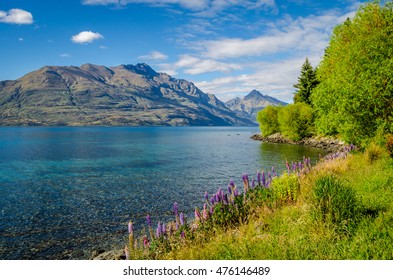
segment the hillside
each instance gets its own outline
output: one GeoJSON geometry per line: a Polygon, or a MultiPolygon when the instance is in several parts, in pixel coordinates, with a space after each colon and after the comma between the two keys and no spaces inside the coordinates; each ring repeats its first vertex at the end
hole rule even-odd
{"type": "Polygon", "coordinates": [[[158,73],[146,64],[124,65],[109,67],[90,64],[85,64],[79,67],[71,66],[46,66],[40,69],[29,73],[15,81],[0,81],[0,125],[32,125],[53,126],[66,125],[72,126],[95,125],[119,125],[123,126],[164,125],[173,126],[196,125],[248,126],[254,124],[247,119],[237,116],[212,94],[205,94],[192,83],[185,80],[174,78],[164,73],[158,73]]]}

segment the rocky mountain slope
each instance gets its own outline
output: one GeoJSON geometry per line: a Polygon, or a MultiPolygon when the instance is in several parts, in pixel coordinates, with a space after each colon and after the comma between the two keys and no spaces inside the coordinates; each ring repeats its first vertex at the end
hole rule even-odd
{"type": "Polygon", "coordinates": [[[163,73],[158,73],[146,64],[124,65],[109,67],[89,64],[85,64],[79,67],[71,66],[46,66],[40,69],[29,73],[19,79],[12,81],[0,81],[0,125],[44,125],[53,126],[68,125],[72,126],[93,125],[121,125],[127,126],[160,125],[180,126],[187,125],[221,125],[225,126],[236,125],[241,126],[254,125],[251,121],[244,117],[240,117],[230,110],[212,94],[205,94],[192,83],[185,80],[175,78],[163,73]]]}
{"type": "Polygon", "coordinates": [[[264,108],[269,105],[278,106],[283,106],[288,104],[277,99],[263,94],[256,90],[252,90],[249,94],[242,98],[237,97],[226,102],[225,105],[240,116],[243,117],[248,118],[254,122],[256,122],[256,117],[258,112],[264,108]]]}

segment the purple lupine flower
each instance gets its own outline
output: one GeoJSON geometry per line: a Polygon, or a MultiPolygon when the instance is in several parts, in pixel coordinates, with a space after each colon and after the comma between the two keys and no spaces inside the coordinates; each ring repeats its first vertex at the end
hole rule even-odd
{"type": "Polygon", "coordinates": [[[150,245],[150,243],[146,235],[145,237],[144,235],[143,239],[143,243],[145,248],[149,247],[150,245]]]}
{"type": "Polygon", "coordinates": [[[180,235],[182,239],[185,239],[185,233],[183,230],[180,235]]]}
{"type": "Polygon", "coordinates": [[[232,180],[230,180],[229,186],[232,188],[236,187],[235,186],[234,181],[232,180]]]}
{"type": "Polygon", "coordinates": [[[243,179],[244,191],[244,195],[246,194],[249,188],[249,179],[247,174],[243,174],[242,179],[243,179]]]}
{"type": "Polygon", "coordinates": [[[208,201],[209,197],[207,191],[205,191],[204,196],[205,200],[208,201]]]}
{"type": "Polygon", "coordinates": [[[148,214],[146,218],[147,223],[149,228],[151,228],[152,227],[151,218],[149,214],[148,214]]]}
{"type": "Polygon", "coordinates": [[[128,233],[131,234],[133,233],[133,225],[132,221],[129,221],[128,226],[128,233]]]}
{"type": "Polygon", "coordinates": [[[210,199],[210,204],[212,204],[212,206],[215,202],[215,196],[213,195],[210,199]]]}
{"type": "Polygon", "coordinates": [[[234,195],[235,197],[240,195],[239,194],[239,193],[237,189],[234,190],[234,195]]]}
{"type": "Polygon", "coordinates": [[[227,195],[226,193],[223,197],[223,200],[224,204],[229,204],[227,195]]]}
{"type": "Polygon", "coordinates": [[[297,167],[296,163],[292,162],[292,171],[295,172],[297,168],[297,167]]]}
{"type": "Polygon", "coordinates": [[[232,193],[232,189],[230,185],[228,187],[228,193],[231,194],[232,193]]]}
{"type": "Polygon", "coordinates": [[[156,237],[159,238],[160,238],[162,234],[162,229],[161,224],[159,221],[157,226],[156,233],[156,237]]]}
{"type": "Polygon", "coordinates": [[[266,186],[266,178],[265,173],[266,172],[262,171],[262,175],[260,176],[262,176],[261,181],[262,179],[262,184],[265,188],[266,186]]]}
{"type": "Polygon", "coordinates": [[[126,259],[127,260],[129,260],[129,250],[127,246],[126,245],[124,250],[126,259]]]}
{"type": "Polygon", "coordinates": [[[199,211],[198,208],[195,208],[194,214],[195,216],[195,218],[198,222],[201,218],[201,216],[199,211]]]}
{"type": "Polygon", "coordinates": [[[258,170],[257,175],[257,181],[259,187],[261,184],[261,174],[258,170]]]}
{"type": "Polygon", "coordinates": [[[290,165],[289,164],[287,160],[286,161],[286,167],[289,174],[291,171],[290,165]]]}
{"type": "Polygon", "coordinates": [[[161,224],[162,230],[161,229],[162,235],[165,235],[166,233],[166,224],[164,223],[161,224]]]}
{"type": "Polygon", "coordinates": [[[180,224],[183,225],[185,224],[185,219],[184,214],[182,211],[180,214],[180,224]]]}
{"type": "Polygon", "coordinates": [[[207,206],[205,202],[204,206],[202,216],[204,220],[207,220],[208,219],[208,215],[207,206]]]}
{"type": "Polygon", "coordinates": [[[255,179],[252,179],[251,188],[254,189],[255,187],[255,179]]]}
{"type": "Polygon", "coordinates": [[[173,205],[173,211],[176,217],[178,216],[178,205],[176,201],[173,205]]]}
{"type": "Polygon", "coordinates": [[[214,210],[215,206],[213,206],[215,205],[211,206],[209,210],[211,216],[212,215],[213,215],[214,210]]]}

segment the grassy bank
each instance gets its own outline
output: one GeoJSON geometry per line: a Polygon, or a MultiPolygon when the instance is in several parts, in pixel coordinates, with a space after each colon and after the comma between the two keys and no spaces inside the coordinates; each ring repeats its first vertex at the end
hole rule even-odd
{"type": "Polygon", "coordinates": [[[180,221],[175,209],[176,221],[166,227],[161,235],[149,226],[145,237],[137,240],[131,228],[130,244],[127,249],[128,258],[133,259],[338,259],[393,259],[393,159],[384,151],[370,149],[364,153],[354,153],[322,161],[310,169],[307,162],[299,169],[294,170],[289,163],[287,173],[273,178],[266,188],[267,178],[261,177],[266,181],[253,187],[246,177],[244,187],[246,195],[237,193],[233,187],[223,199],[217,202],[214,198],[219,192],[211,198],[207,197],[205,211],[196,211],[196,220],[190,223],[180,221]]]}

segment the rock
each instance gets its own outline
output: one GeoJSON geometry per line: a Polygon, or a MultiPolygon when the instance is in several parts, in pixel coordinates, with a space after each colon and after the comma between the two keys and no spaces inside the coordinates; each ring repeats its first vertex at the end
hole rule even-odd
{"type": "Polygon", "coordinates": [[[102,250],[97,250],[93,251],[91,258],[93,260],[126,260],[124,250],[120,249],[117,249],[115,250],[106,251],[102,250]]]}
{"type": "Polygon", "coordinates": [[[254,140],[273,143],[282,143],[291,144],[302,145],[319,148],[326,150],[329,153],[333,153],[342,150],[345,145],[344,142],[337,139],[326,137],[312,137],[306,138],[296,141],[289,139],[283,136],[279,132],[265,137],[259,134],[253,134],[250,138],[254,140]]]}

